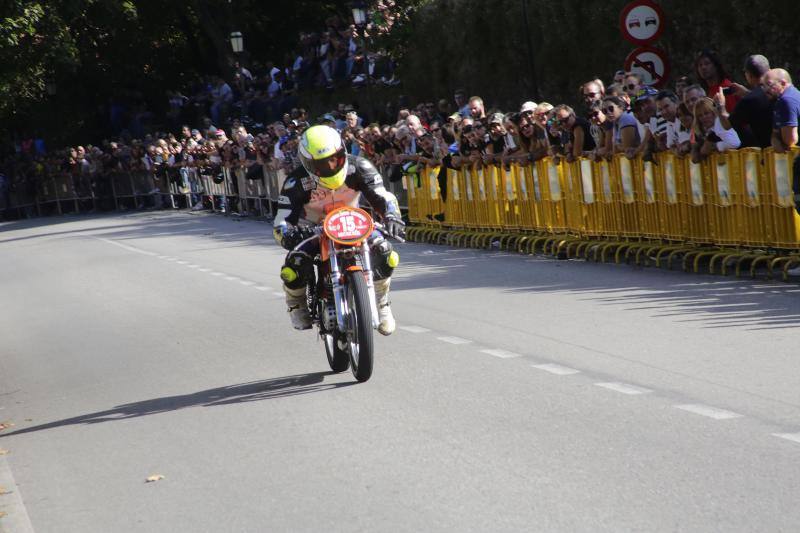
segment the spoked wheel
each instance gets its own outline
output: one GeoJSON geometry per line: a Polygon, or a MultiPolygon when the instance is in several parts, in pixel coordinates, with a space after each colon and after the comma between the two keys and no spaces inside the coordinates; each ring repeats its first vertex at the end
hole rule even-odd
{"type": "Polygon", "coordinates": [[[345,287],[348,311],[347,318],[348,330],[346,334],[351,370],[357,381],[364,382],[370,378],[373,366],[373,341],[372,318],[369,294],[363,272],[359,271],[347,272],[347,281],[345,287]]]}
{"type": "Polygon", "coordinates": [[[350,364],[346,338],[339,333],[333,332],[331,333],[327,332],[322,334],[323,339],[330,368],[335,372],[342,372],[347,370],[350,364]]]}

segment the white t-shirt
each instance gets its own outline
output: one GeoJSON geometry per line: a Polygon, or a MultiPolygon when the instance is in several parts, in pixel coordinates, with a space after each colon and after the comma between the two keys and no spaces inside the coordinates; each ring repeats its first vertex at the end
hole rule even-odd
{"type": "Polygon", "coordinates": [[[727,150],[734,150],[739,148],[741,144],[740,139],[736,131],[732,128],[727,130],[723,127],[719,118],[717,117],[712,129],[714,132],[721,140],[715,144],[718,151],[723,152],[727,150]]]}

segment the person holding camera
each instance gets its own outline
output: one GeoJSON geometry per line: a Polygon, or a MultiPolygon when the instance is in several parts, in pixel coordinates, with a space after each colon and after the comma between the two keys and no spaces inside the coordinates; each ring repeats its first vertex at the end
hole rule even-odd
{"type": "Polygon", "coordinates": [[[700,99],[694,106],[694,141],[692,145],[692,162],[698,163],[713,153],[726,151],[739,148],[741,144],[739,137],[729,120],[729,114],[725,106],[725,95],[720,87],[713,99],[706,97],[700,99]]]}

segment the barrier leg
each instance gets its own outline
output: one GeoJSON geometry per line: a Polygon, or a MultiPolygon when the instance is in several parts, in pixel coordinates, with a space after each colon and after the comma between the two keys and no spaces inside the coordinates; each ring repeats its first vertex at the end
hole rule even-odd
{"type": "Polygon", "coordinates": [[[759,263],[763,262],[768,263],[773,256],[769,255],[764,255],[755,258],[751,264],[750,269],[751,278],[755,278],[756,269],[759,263]]]}
{"type": "Polygon", "coordinates": [[[800,264],[800,256],[791,256],[786,262],[782,269],[782,278],[785,283],[789,280],[789,276],[788,271],[791,265],[796,264],[800,264]]]}
{"type": "Polygon", "coordinates": [[[669,252],[669,259],[667,265],[667,269],[671,269],[671,260],[674,254],[689,250],[691,249],[684,246],[671,246],[669,247],[664,247],[660,249],[656,256],[655,263],[657,268],[660,268],[662,258],[665,253],[669,252]]]}
{"type": "Polygon", "coordinates": [[[626,254],[625,257],[627,261],[627,251],[630,247],[634,245],[634,243],[624,243],[618,247],[615,253],[615,263],[618,264],[620,263],[620,256],[624,250],[626,254]]]}
{"type": "Polygon", "coordinates": [[[705,257],[713,257],[718,251],[707,251],[696,254],[693,264],[693,273],[699,273],[700,261],[705,257]]]}

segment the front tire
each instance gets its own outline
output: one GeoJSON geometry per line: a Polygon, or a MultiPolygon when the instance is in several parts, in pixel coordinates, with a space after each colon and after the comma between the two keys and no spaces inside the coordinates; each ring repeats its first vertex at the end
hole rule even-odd
{"type": "Polygon", "coordinates": [[[357,381],[364,382],[371,377],[373,365],[373,344],[372,313],[369,293],[363,271],[347,272],[345,290],[348,306],[348,326],[347,339],[349,347],[350,366],[353,374],[357,381]]]}
{"type": "Polygon", "coordinates": [[[350,364],[348,350],[340,347],[340,342],[343,343],[343,337],[340,333],[332,332],[327,332],[322,334],[324,344],[325,344],[326,353],[330,368],[334,372],[339,373],[347,370],[350,364]]]}

